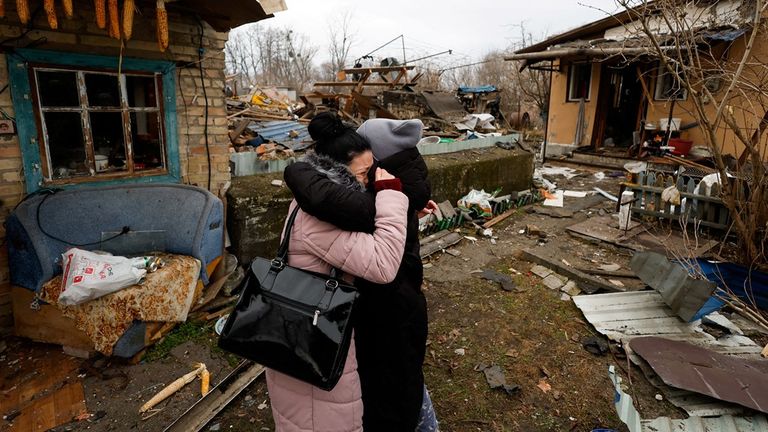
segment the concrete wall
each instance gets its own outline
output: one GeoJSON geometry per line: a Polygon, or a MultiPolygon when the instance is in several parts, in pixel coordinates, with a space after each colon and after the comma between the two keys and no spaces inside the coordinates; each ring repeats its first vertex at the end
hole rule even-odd
{"type": "MultiPolygon", "coordinates": [[[[208,133],[212,163],[212,190],[215,194],[230,179],[225,98],[223,94],[224,78],[224,59],[223,48],[228,34],[216,32],[204,23],[204,78],[202,82],[197,68],[199,36],[198,22],[192,17],[169,14],[170,48],[164,53],[160,52],[156,40],[154,10],[151,6],[136,14],[132,40],[126,41],[123,56],[146,59],[175,61],[179,64],[192,64],[189,68],[177,67],[177,117],[180,161],[183,182],[203,187],[207,185],[207,162],[203,134],[205,105],[201,84],[205,83],[209,101],[208,133]]],[[[120,56],[120,42],[107,36],[107,31],[97,27],[93,13],[93,2],[89,0],[76,0],[74,6],[75,16],[68,20],[59,12],[59,30],[50,31],[43,12],[32,24],[33,29],[15,43],[20,47],[27,47],[34,42],[34,48],[61,51],[65,56],[67,52],[112,56],[120,56]]],[[[16,135],[0,135],[0,221],[4,221],[11,210],[24,197],[23,170],[19,143],[16,135]]],[[[4,228],[0,228],[0,303],[0,332],[7,332],[12,324],[7,249],[4,228]]],[[[14,2],[5,2],[6,14],[0,25],[0,38],[4,39],[20,37],[25,29],[19,24],[14,2]]],[[[9,116],[15,116],[10,91],[6,90],[0,93],[0,106],[9,116]]],[[[5,53],[0,55],[0,85],[8,82],[8,71],[5,53]]],[[[30,2],[31,8],[42,7],[40,2],[30,2]]]]}
{"type": "MultiPolygon", "coordinates": [[[[232,178],[232,186],[227,194],[227,227],[235,253],[241,263],[248,263],[256,256],[270,257],[276,253],[280,235],[292,196],[286,187],[278,188],[270,185],[271,180],[283,178],[281,173],[232,178]]],[[[445,200],[456,201],[473,188],[492,191],[499,187],[506,193],[530,188],[534,161],[533,155],[527,152],[511,151],[495,148],[424,157],[429,168],[434,200],[440,202],[445,200]]]]}

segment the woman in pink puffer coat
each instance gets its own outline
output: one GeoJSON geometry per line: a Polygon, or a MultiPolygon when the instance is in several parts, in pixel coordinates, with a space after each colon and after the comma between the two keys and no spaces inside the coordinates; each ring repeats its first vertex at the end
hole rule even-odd
{"type": "MultiPolygon", "coordinates": [[[[307,270],[327,274],[335,267],[346,273],[345,279],[351,281],[355,276],[379,284],[391,282],[396,276],[403,256],[406,231],[408,200],[400,191],[400,181],[378,168],[375,175],[376,205],[375,231],[371,234],[345,231],[299,210],[292,229],[288,255],[288,264],[307,270]]],[[[267,369],[267,383],[277,432],[362,432],[363,406],[353,337],[342,376],[335,388],[328,392],[271,369],[267,369]]],[[[369,143],[351,128],[342,124],[338,117],[330,113],[320,113],[309,125],[309,133],[316,142],[316,152],[308,155],[305,160],[335,182],[345,185],[351,190],[362,190],[367,186],[368,172],[374,163],[369,143]]],[[[297,206],[294,200],[289,212],[297,206]]]]}

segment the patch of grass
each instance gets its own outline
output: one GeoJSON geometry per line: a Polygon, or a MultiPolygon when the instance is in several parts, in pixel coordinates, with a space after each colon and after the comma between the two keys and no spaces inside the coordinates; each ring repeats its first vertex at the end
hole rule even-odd
{"type": "Polygon", "coordinates": [[[205,323],[197,321],[187,321],[173,329],[158,342],[149,349],[144,357],[145,360],[150,362],[162,359],[168,355],[172,349],[181,344],[188,341],[199,341],[207,343],[208,337],[213,332],[212,328],[205,323]]]}

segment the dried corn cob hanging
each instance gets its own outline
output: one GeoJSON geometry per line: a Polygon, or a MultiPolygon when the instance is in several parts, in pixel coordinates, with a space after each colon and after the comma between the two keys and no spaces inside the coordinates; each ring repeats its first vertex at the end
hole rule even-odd
{"type": "Polygon", "coordinates": [[[3,0],[0,0],[0,18],[4,18],[5,16],[5,9],[3,0]]]}
{"type": "Polygon", "coordinates": [[[28,0],[16,0],[17,13],[22,24],[27,24],[30,19],[30,15],[28,3],[28,0]]]}
{"type": "Polygon", "coordinates": [[[45,10],[48,22],[50,28],[54,30],[58,28],[58,24],[57,19],[55,7],[54,0],[44,0],[44,10],[45,10]]]}
{"type": "Polygon", "coordinates": [[[64,12],[66,18],[72,18],[73,16],[73,0],[62,0],[62,4],[64,12]]]}
{"type": "Polygon", "coordinates": [[[135,5],[134,0],[124,0],[123,6],[122,27],[123,33],[125,40],[129,40],[132,35],[133,23],[134,19],[135,5]]]}
{"type": "Polygon", "coordinates": [[[106,26],[106,0],[94,0],[95,14],[97,26],[101,29],[104,29],[106,26]]]}
{"type": "Polygon", "coordinates": [[[160,50],[164,52],[168,48],[169,44],[169,39],[168,18],[164,0],[157,0],[156,6],[157,12],[157,34],[159,46],[160,50]]]}
{"type": "Polygon", "coordinates": [[[120,28],[119,15],[118,0],[108,0],[108,13],[109,25],[108,30],[109,36],[116,39],[120,39],[120,28]]]}

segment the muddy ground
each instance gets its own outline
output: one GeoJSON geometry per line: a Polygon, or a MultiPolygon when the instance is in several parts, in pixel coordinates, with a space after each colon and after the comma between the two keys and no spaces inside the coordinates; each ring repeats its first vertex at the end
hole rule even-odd
{"type": "MultiPolygon", "coordinates": [[[[590,431],[595,428],[626,430],[613,409],[613,389],[606,372],[612,363],[626,376],[627,362],[617,347],[603,357],[591,354],[582,347],[583,339],[597,334],[570,300],[561,298],[563,293],[546,288],[530,270],[532,264],[519,258],[523,248],[545,248],[557,251],[557,259],[579,267],[619,264],[626,271],[632,253],[627,249],[574,237],[566,232],[565,227],[589,218],[614,214],[614,202],[593,200],[595,205],[574,212],[570,217],[553,217],[535,212],[540,204],[521,209],[494,228],[495,243],[465,228],[464,235],[476,237],[477,241],[464,240],[452,249],[455,255],[439,253],[426,260],[424,291],[429,303],[430,333],[424,372],[443,431],[590,431]],[[520,388],[511,394],[488,387],[482,366],[500,365],[508,384],[520,388]],[[512,276],[518,289],[504,292],[497,283],[479,278],[479,271],[489,268],[512,276]],[[531,236],[524,231],[533,224],[546,236],[531,236]]],[[[199,395],[199,380],[159,405],[160,411],[143,421],[137,409],[165,384],[191,370],[195,362],[205,361],[212,373],[212,385],[225,376],[237,362],[217,349],[211,324],[187,324],[173,333],[139,365],[126,365],[113,361],[85,362],[82,370],[88,411],[99,416],[56,428],[60,431],[161,431],[188,408],[199,395]]],[[[273,427],[266,386],[262,377],[249,387],[203,430],[229,431],[272,431],[273,427]]],[[[643,416],[684,416],[677,408],[655,398],[658,392],[647,383],[638,369],[631,368],[632,382],[630,392],[643,416]]],[[[615,195],[619,193],[618,178],[596,179],[595,170],[579,167],[580,175],[571,179],[551,177],[563,189],[591,191],[595,185],[615,195]]],[[[565,209],[577,207],[583,198],[565,198],[565,209]]],[[[621,278],[627,288],[639,288],[639,281],[621,278]]],[[[655,235],[663,239],[663,229],[655,235]]],[[[9,354],[4,362],[14,360],[9,354]]]]}

